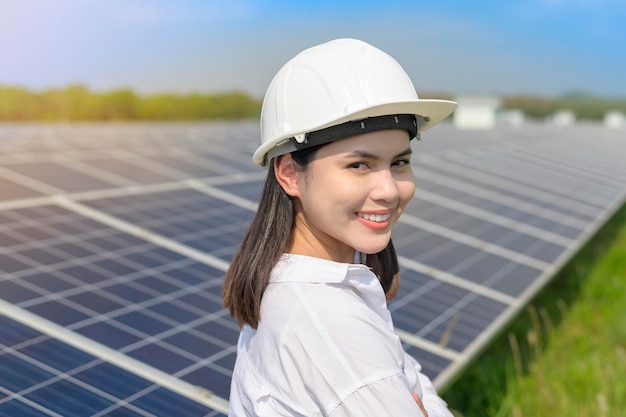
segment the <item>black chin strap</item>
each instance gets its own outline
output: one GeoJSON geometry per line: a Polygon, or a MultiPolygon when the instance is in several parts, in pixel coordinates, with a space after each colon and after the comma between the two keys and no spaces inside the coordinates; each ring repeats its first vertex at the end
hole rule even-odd
{"type": "Polygon", "coordinates": [[[291,139],[296,149],[299,150],[311,147],[326,144],[341,139],[361,134],[384,130],[397,129],[406,130],[410,140],[418,136],[418,127],[415,115],[403,114],[398,115],[389,115],[373,117],[347,122],[312,132],[306,134],[302,143],[295,138],[291,139]]]}

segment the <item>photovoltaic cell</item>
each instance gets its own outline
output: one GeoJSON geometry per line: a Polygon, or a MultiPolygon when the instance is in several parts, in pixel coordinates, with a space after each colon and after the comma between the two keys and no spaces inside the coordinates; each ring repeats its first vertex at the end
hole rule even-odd
{"type": "Polygon", "coordinates": [[[89,164],[98,168],[133,181],[133,182],[141,184],[150,184],[171,181],[171,178],[160,174],[154,171],[139,166],[131,161],[112,159],[103,160],[97,159],[89,161],[89,164]]]}
{"type": "MultiPolygon", "coordinates": [[[[429,222],[484,241],[495,244],[507,249],[537,258],[542,261],[551,262],[557,259],[565,249],[564,245],[547,241],[545,237],[535,236],[522,231],[499,225],[484,219],[474,217],[466,213],[415,198],[406,212],[416,215],[429,222]]],[[[400,224],[399,229],[405,227],[400,224]]]]}
{"type": "Polygon", "coordinates": [[[150,158],[150,160],[161,165],[178,170],[187,174],[191,177],[201,178],[208,177],[217,176],[222,173],[218,169],[212,168],[210,164],[193,164],[187,159],[171,156],[162,156],[158,157],[150,158]]]}
{"type": "Polygon", "coordinates": [[[420,364],[422,367],[421,371],[430,378],[433,379],[437,377],[451,363],[451,360],[432,353],[428,351],[409,344],[404,344],[404,348],[407,353],[415,358],[420,358],[420,364]]]}
{"type": "Polygon", "coordinates": [[[43,194],[24,186],[18,184],[14,182],[7,179],[0,178],[0,201],[9,200],[28,198],[37,197],[43,194]]]}
{"type": "Polygon", "coordinates": [[[27,176],[41,182],[69,192],[75,192],[88,191],[109,188],[114,186],[100,179],[53,162],[48,163],[12,164],[7,166],[6,168],[27,176]]]}
{"type": "MultiPolygon", "coordinates": [[[[521,192],[521,189],[526,190],[529,189],[518,182],[508,181],[496,178],[492,175],[482,174],[479,172],[473,172],[471,176],[463,176],[459,171],[451,170],[449,164],[439,164],[431,163],[426,166],[422,166],[416,176],[419,180],[423,172],[429,172],[426,178],[443,179],[448,183],[452,182],[466,189],[470,186],[481,188],[488,192],[496,193],[503,196],[527,202],[538,206],[547,209],[562,213],[567,216],[571,216],[588,222],[593,220],[594,216],[574,210],[567,206],[572,206],[573,201],[565,197],[558,198],[553,192],[549,192],[549,198],[544,198],[545,194],[541,194],[536,196],[521,192]]],[[[591,206],[583,202],[585,208],[591,208],[591,206]]],[[[595,213],[599,212],[597,207],[593,207],[595,213]]],[[[536,193],[536,189],[531,191],[536,193]]]]}
{"type": "Polygon", "coordinates": [[[424,231],[411,230],[410,226],[403,225],[393,234],[399,236],[398,240],[394,239],[397,253],[401,256],[450,273],[476,283],[485,285],[512,296],[518,295],[540,275],[541,271],[533,267],[526,265],[450,240],[445,239],[424,231]]]}
{"type": "Polygon", "coordinates": [[[261,195],[265,177],[263,177],[257,181],[253,181],[242,183],[227,184],[221,185],[216,185],[216,189],[217,188],[249,200],[252,201],[258,201],[261,195]]]}
{"type": "Polygon", "coordinates": [[[250,211],[194,190],[177,190],[172,191],[86,201],[86,205],[189,246],[202,252],[216,256],[229,262],[241,240],[247,224],[252,218],[250,211]]]}
{"type": "Polygon", "coordinates": [[[518,222],[534,226],[571,239],[575,239],[581,235],[582,231],[581,229],[547,217],[541,213],[533,213],[516,207],[513,203],[509,204],[504,204],[455,189],[425,180],[420,180],[418,184],[418,190],[416,194],[419,199],[419,189],[423,188],[442,196],[475,207],[509,218],[518,222]]]}
{"type": "Polygon", "coordinates": [[[442,282],[411,270],[401,270],[402,286],[395,300],[390,303],[389,308],[392,313],[394,324],[397,328],[430,341],[439,345],[447,328],[451,330],[451,337],[444,346],[461,353],[474,338],[475,334],[479,334],[497,317],[506,309],[505,304],[451,284],[442,282]]]}

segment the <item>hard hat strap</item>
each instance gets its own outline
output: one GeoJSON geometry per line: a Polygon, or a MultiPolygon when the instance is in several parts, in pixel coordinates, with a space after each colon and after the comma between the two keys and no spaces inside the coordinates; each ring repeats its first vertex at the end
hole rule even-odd
{"type": "Polygon", "coordinates": [[[341,139],[361,134],[384,130],[397,129],[407,130],[410,140],[418,136],[418,126],[416,116],[412,114],[401,114],[399,115],[387,115],[367,118],[348,122],[311,132],[306,134],[302,142],[292,138],[292,142],[297,150],[325,144],[341,139]]]}

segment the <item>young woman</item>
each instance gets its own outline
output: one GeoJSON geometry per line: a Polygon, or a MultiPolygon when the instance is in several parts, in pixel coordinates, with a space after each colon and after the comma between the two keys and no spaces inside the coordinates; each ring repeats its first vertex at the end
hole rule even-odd
{"type": "Polygon", "coordinates": [[[416,360],[405,353],[395,333],[386,301],[396,293],[400,271],[391,239],[391,229],[414,194],[410,140],[451,114],[457,103],[447,101],[419,99],[407,74],[392,57],[364,42],[352,39],[339,39],[305,50],[284,65],[270,84],[265,97],[261,119],[262,143],[252,159],[269,170],[257,213],[228,271],[223,290],[224,304],[242,327],[231,387],[230,416],[423,416],[452,416],[416,360]]]}

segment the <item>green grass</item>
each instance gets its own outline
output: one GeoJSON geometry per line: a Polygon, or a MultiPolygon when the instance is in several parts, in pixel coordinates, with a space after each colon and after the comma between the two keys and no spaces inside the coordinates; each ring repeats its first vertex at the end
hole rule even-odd
{"type": "Polygon", "coordinates": [[[441,395],[458,415],[466,417],[483,417],[576,416],[613,417],[626,416],[626,206],[616,213],[613,217],[563,269],[555,278],[469,368],[441,395]]]}

